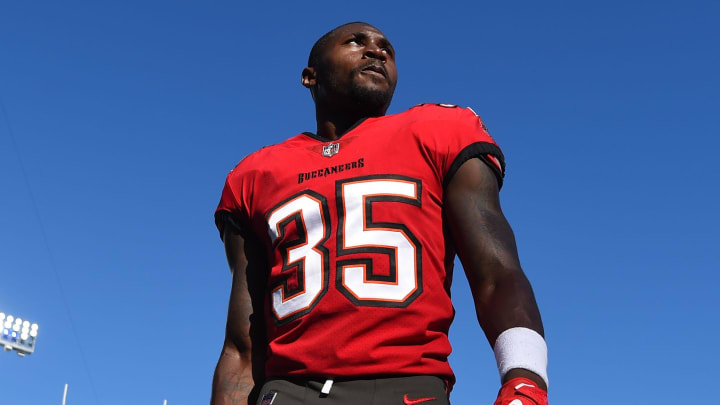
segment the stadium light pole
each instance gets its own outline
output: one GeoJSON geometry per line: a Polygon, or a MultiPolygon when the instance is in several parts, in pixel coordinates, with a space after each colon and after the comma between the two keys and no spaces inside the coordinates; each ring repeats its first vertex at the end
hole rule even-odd
{"type": "Polygon", "coordinates": [[[0,342],[4,347],[5,351],[16,350],[17,354],[22,357],[33,353],[35,349],[35,345],[39,327],[37,323],[33,323],[18,317],[0,312],[0,325],[1,329],[0,338],[0,342]]]}

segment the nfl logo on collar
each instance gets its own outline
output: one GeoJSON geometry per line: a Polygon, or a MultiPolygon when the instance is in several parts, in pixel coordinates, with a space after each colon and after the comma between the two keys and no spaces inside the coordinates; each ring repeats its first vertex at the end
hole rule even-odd
{"type": "Polygon", "coordinates": [[[331,157],[339,152],[339,143],[331,143],[327,145],[323,145],[322,150],[322,156],[327,157],[331,157]]]}

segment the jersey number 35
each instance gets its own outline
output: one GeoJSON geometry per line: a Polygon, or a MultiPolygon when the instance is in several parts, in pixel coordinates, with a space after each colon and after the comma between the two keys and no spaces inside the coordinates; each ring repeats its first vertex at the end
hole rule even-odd
{"type": "Polygon", "coordinates": [[[330,280],[330,252],[325,244],[332,232],[336,231],[335,287],[354,304],[364,306],[406,307],[422,292],[421,267],[421,247],[419,241],[404,224],[392,222],[376,222],[371,218],[374,204],[400,203],[420,207],[422,189],[420,180],[398,175],[374,175],[336,181],[335,192],[338,223],[336,227],[331,226],[328,198],[312,190],[306,190],[285,200],[270,211],[267,217],[268,229],[274,247],[282,257],[282,272],[289,276],[271,285],[272,311],[278,323],[283,324],[309,313],[327,291],[330,280]],[[385,255],[383,263],[389,263],[389,268],[381,273],[373,271],[373,263],[385,255]],[[290,240],[285,236],[291,223],[295,227],[297,237],[290,240]],[[297,287],[290,289],[287,280],[292,273],[297,276],[297,287]]]}

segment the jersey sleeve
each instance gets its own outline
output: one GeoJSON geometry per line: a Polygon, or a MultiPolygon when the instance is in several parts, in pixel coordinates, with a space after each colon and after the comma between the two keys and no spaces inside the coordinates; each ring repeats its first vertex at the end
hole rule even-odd
{"type": "Polygon", "coordinates": [[[434,156],[435,165],[442,179],[445,188],[462,164],[471,158],[478,158],[488,165],[493,171],[498,181],[498,187],[502,188],[505,171],[505,163],[502,151],[490,134],[479,116],[472,109],[443,104],[424,107],[430,109],[423,114],[428,119],[431,134],[426,141],[426,145],[434,156]]]}
{"type": "Polygon", "coordinates": [[[214,215],[215,223],[222,239],[224,233],[225,227],[229,226],[239,232],[247,228],[248,220],[247,212],[243,207],[242,200],[235,192],[236,189],[242,189],[242,187],[238,187],[238,183],[243,180],[235,175],[237,173],[231,172],[227,177],[222,191],[221,198],[214,215]]]}

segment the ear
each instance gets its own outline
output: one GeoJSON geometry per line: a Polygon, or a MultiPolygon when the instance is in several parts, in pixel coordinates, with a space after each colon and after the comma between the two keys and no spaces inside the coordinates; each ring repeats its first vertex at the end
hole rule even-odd
{"type": "Polygon", "coordinates": [[[305,67],[302,72],[302,77],[301,81],[303,86],[309,89],[313,88],[317,83],[317,75],[314,67],[305,67]]]}

